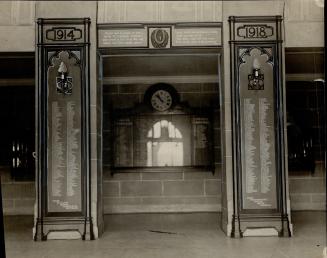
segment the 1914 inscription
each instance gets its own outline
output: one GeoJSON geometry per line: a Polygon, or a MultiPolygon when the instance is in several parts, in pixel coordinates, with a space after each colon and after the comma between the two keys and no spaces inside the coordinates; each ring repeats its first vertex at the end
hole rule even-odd
{"type": "Polygon", "coordinates": [[[74,27],[54,27],[46,31],[46,39],[53,41],[75,41],[82,38],[82,30],[74,27]]]}

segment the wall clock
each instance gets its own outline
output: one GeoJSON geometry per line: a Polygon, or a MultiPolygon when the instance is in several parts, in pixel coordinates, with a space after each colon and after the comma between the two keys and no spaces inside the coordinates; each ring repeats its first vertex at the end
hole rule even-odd
{"type": "Polygon", "coordinates": [[[173,108],[173,107],[178,101],[178,96],[177,92],[174,87],[168,84],[162,83],[158,83],[153,85],[147,90],[147,91],[145,95],[145,100],[154,110],[162,112],[173,108]]]}
{"type": "Polygon", "coordinates": [[[151,106],[155,109],[159,111],[165,111],[172,107],[173,101],[173,97],[169,91],[162,89],[157,89],[151,96],[151,100],[150,98],[151,104],[151,106]]]}

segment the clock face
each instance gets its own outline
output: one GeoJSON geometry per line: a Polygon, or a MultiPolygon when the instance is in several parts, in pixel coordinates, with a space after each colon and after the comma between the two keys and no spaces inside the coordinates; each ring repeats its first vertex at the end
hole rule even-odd
{"type": "Polygon", "coordinates": [[[154,92],[151,97],[151,104],[153,108],[159,111],[164,111],[168,109],[172,106],[173,102],[173,100],[172,95],[168,91],[161,89],[154,92]]]}

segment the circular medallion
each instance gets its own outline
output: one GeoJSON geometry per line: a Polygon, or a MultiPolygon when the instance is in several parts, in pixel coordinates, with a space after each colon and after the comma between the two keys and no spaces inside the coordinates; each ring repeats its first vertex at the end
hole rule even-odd
{"type": "Polygon", "coordinates": [[[165,48],[167,46],[169,37],[168,32],[162,29],[155,29],[151,34],[151,41],[152,45],[156,48],[165,48]]]}
{"type": "Polygon", "coordinates": [[[153,93],[150,99],[152,107],[157,110],[160,111],[165,111],[169,109],[172,106],[173,102],[173,98],[170,92],[163,89],[159,89],[153,93]]]}

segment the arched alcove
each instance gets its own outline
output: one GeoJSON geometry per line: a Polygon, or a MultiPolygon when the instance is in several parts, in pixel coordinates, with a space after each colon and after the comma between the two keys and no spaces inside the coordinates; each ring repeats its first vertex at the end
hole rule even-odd
{"type": "Polygon", "coordinates": [[[164,119],[154,123],[152,127],[148,132],[147,137],[148,138],[147,145],[147,166],[184,166],[184,153],[183,138],[182,134],[178,128],[170,121],[164,119]]]}

